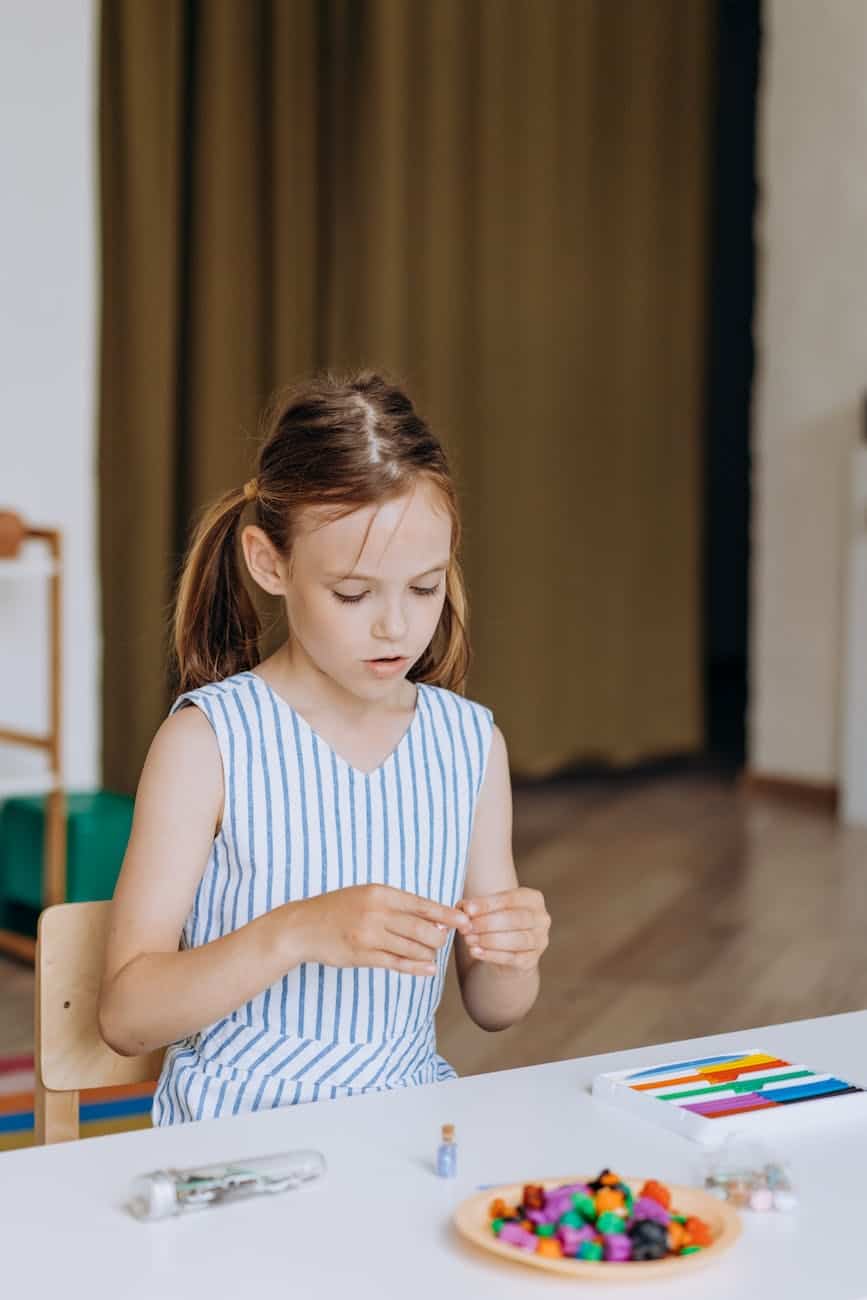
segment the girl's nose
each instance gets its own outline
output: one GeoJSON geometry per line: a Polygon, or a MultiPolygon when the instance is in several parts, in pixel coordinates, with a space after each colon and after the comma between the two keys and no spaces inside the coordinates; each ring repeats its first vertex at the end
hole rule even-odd
{"type": "Polygon", "coordinates": [[[374,635],[381,639],[397,642],[405,635],[407,625],[405,616],[401,606],[397,605],[389,605],[380,614],[373,628],[374,635]]]}

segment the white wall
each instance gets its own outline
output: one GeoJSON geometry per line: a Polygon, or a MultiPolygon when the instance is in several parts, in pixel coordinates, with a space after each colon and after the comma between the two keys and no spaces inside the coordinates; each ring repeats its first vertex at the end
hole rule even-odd
{"type": "Polygon", "coordinates": [[[754,499],[750,763],[755,771],[824,783],[839,779],[847,519],[851,452],[858,435],[867,376],[867,2],[859,0],[765,0],[760,117],[759,299],[756,333],[758,364],[754,412],[754,499]]]}
{"type": "MultiPolygon", "coordinates": [[[[66,548],[65,654],[65,774],[70,788],[85,789],[99,785],[100,705],[95,473],[95,406],[97,311],[96,112],[97,0],[0,0],[0,381],[0,506],[18,509],[30,522],[63,528],[66,548]]],[[[46,663],[38,637],[44,629],[44,592],[0,581],[0,724],[44,727],[47,715],[41,700],[46,663]]]]}

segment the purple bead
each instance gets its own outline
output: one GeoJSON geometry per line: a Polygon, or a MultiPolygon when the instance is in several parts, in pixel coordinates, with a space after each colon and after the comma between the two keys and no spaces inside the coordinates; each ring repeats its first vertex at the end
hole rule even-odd
{"type": "Polygon", "coordinates": [[[572,1209],[572,1201],[567,1201],[567,1203],[560,1205],[546,1205],[544,1210],[526,1210],[524,1218],[529,1219],[530,1223],[554,1223],[564,1216],[567,1211],[572,1209]]]}
{"type": "Polygon", "coordinates": [[[537,1239],[534,1234],[513,1223],[504,1223],[497,1240],[506,1241],[515,1246],[530,1251],[535,1251],[537,1244],[537,1239]]]}
{"type": "Polygon", "coordinates": [[[629,1225],[632,1226],[636,1221],[649,1219],[668,1226],[671,1217],[669,1211],[657,1201],[649,1197],[639,1197],[633,1204],[629,1225]]]}
{"type": "Polygon", "coordinates": [[[552,1194],[557,1193],[568,1193],[570,1196],[577,1193],[586,1195],[593,1196],[593,1192],[588,1185],[579,1183],[573,1183],[560,1186],[556,1189],[552,1189],[552,1194]]]}
{"type": "Polygon", "coordinates": [[[583,1242],[594,1240],[596,1235],[592,1226],[586,1225],[579,1229],[566,1225],[559,1228],[556,1235],[559,1239],[565,1255],[574,1257],[583,1242]]]}
{"type": "Polygon", "coordinates": [[[545,1202],[545,1211],[549,1216],[548,1221],[555,1221],[572,1209],[572,1193],[559,1189],[546,1195],[545,1202]]]}
{"type": "Polygon", "coordinates": [[[608,1234],[603,1239],[604,1257],[608,1262],[624,1262],[630,1260],[632,1249],[632,1243],[627,1234],[608,1234]]]}

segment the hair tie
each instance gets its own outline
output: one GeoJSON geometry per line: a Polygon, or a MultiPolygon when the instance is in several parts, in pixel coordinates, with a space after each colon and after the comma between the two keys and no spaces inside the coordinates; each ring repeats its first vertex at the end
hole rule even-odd
{"type": "Polygon", "coordinates": [[[245,501],[251,503],[256,500],[258,493],[258,486],[256,478],[252,478],[245,483],[243,490],[243,494],[245,501]]]}

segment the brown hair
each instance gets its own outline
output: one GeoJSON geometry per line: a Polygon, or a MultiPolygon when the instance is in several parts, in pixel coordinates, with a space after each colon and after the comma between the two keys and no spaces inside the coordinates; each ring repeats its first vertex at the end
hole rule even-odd
{"type": "Polygon", "coordinates": [[[256,521],[282,556],[290,554],[295,520],[303,507],[334,506],[336,516],[404,494],[421,478],[437,486],[452,523],[451,552],[446,577],[445,604],[433,640],[408,674],[410,679],[462,691],[469,666],[466,595],[458,554],[461,532],[456,491],[443,448],[417,413],[405,393],[376,373],[365,371],[344,379],[320,376],[278,397],[266,419],[266,435],[259,451],[256,479],[228,493],[206,510],[196,529],[179,582],[174,621],[174,647],[180,693],[251,668],[258,663],[259,620],[242,575],[237,538],[239,521],[247,503],[253,501],[256,521]]]}

